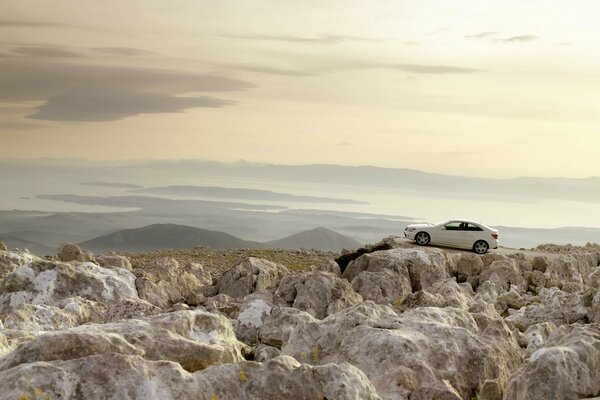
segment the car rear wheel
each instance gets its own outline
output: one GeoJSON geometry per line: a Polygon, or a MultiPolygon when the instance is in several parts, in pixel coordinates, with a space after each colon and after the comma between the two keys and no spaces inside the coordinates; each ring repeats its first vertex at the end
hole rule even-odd
{"type": "Polygon", "coordinates": [[[415,240],[417,244],[423,246],[429,244],[430,240],[430,237],[428,233],[424,232],[420,232],[415,236],[415,240]]]}
{"type": "Polygon", "coordinates": [[[484,254],[488,251],[489,247],[488,243],[482,240],[476,241],[473,247],[473,251],[478,254],[484,254]]]}

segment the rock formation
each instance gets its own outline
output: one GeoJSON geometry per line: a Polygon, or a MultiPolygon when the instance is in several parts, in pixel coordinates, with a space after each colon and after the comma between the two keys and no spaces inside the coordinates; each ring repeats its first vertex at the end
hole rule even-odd
{"type": "Polygon", "coordinates": [[[215,277],[201,265],[162,257],[134,266],[122,255],[93,255],[74,245],[62,245],[56,257],[40,258],[29,253],[0,247],[0,389],[2,397],[18,399],[93,399],[116,398],[149,399],[370,399],[401,400],[430,399],[531,400],[592,398],[600,396],[600,252],[595,245],[567,251],[479,255],[429,248],[417,248],[389,240],[341,257],[341,269],[333,260],[300,273],[259,258],[241,259],[215,277]]]}

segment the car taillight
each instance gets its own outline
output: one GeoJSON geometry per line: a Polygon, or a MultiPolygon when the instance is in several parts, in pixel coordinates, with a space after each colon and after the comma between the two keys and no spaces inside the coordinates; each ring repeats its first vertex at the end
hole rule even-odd
{"type": "Polygon", "coordinates": [[[498,233],[492,233],[491,235],[494,239],[498,239],[498,233]]]}

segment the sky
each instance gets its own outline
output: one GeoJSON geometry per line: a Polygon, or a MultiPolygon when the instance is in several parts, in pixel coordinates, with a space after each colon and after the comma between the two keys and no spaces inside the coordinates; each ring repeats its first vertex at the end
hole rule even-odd
{"type": "Polygon", "coordinates": [[[0,2],[0,158],[86,158],[96,160],[153,159],[199,159],[231,162],[241,160],[264,163],[368,165],[416,169],[447,174],[499,178],[522,176],[588,177],[600,175],[600,42],[599,5],[595,0],[552,1],[342,0],[261,0],[251,1],[211,0],[137,1],[107,0],[32,0],[0,2]]]}

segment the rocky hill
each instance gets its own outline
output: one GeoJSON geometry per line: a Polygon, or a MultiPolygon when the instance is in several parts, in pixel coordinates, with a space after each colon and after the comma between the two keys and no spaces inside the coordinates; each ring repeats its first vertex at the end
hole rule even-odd
{"type": "Polygon", "coordinates": [[[110,251],[130,251],[137,252],[154,250],[164,248],[188,248],[200,245],[215,248],[238,248],[259,247],[256,242],[245,241],[235,236],[222,232],[207,230],[183,225],[169,224],[152,224],[145,227],[121,230],[80,243],[82,247],[95,251],[103,252],[110,251]]]}
{"type": "Polygon", "coordinates": [[[314,229],[305,231],[277,240],[264,243],[263,246],[270,248],[294,249],[301,248],[311,249],[330,250],[353,249],[362,246],[359,242],[349,237],[325,228],[319,227],[314,229]]]}
{"type": "Polygon", "coordinates": [[[222,232],[202,229],[190,226],[167,223],[169,224],[154,224],[138,228],[121,230],[85,241],[78,244],[84,248],[99,252],[114,251],[139,252],[167,249],[182,249],[200,246],[219,249],[254,248],[267,248],[296,249],[301,248],[338,251],[360,247],[360,243],[349,237],[325,228],[317,228],[301,232],[281,239],[268,242],[257,242],[244,240],[238,237],[222,232]]]}
{"type": "Polygon", "coordinates": [[[402,241],[388,240],[343,256],[342,268],[327,253],[319,253],[313,265],[298,269],[258,257],[245,257],[220,266],[200,265],[201,255],[175,258],[132,255],[134,262],[122,255],[93,255],[74,245],[64,245],[55,257],[40,258],[23,251],[0,250],[0,388],[4,399],[196,399],[211,400],[290,399],[481,400],[592,399],[600,394],[600,246],[573,248],[541,247],[535,252],[490,253],[483,256],[429,247],[417,248],[402,241]]]}

